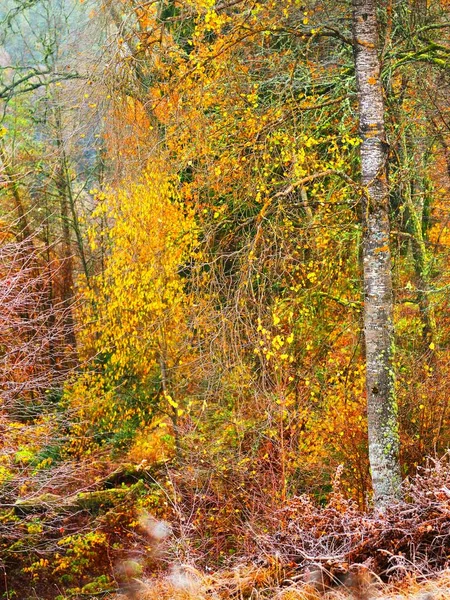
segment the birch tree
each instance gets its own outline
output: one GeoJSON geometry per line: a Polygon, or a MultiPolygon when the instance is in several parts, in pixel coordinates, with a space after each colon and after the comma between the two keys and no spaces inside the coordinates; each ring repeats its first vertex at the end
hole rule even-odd
{"type": "Polygon", "coordinates": [[[364,323],[366,358],[366,378],[369,448],[369,455],[373,485],[375,506],[382,507],[399,496],[401,477],[398,457],[399,447],[397,408],[393,359],[394,343],[392,278],[391,267],[389,213],[387,167],[389,146],[386,138],[380,61],[378,54],[378,36],[375,0],[353,0],[353,31],[356,77],[359,95],[359,112],[361,143],[361,178],[365,192],[362,199],[364,296],[364,323]]]}

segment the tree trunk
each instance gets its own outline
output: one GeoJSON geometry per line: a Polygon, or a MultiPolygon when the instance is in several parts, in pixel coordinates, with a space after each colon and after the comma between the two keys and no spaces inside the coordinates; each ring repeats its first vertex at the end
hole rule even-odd
{"type": "Polygon", "coordinates": [[[365,297],[364,322],[366,357],[366,375],[369,451],[375,506],[379,509],[399,497],[401,479],[398,455],[399,451],[398,421],[393,360],[394,346],[392,278],[389,232],[387,164],[388,152],[384,122],[384,110],[380,63],[378,55],[378,36],[375,0],[353,0],[353,28],[356,77],[359,95],[359,111],[361,143],[361,177],[365,191],[362,201],[364,290],[365,297]]]}
{"type": "Polygon", "coordinates": [[[403,174],[400,179],[398,191],[406,217],[405,230],[410,236],[417,291],[417,300],[423,326],[422,333],[423,347],[424,351],[433,362],[435,357],[433,349],[436,336],[436,324],[434,308],[430,298],[430,262],[426,248],[427,212],[428,195],[427,186],[427,174],[429,167],[427,157],[429,153],[422,137],[414,133],[416,128],[412,123],[408,123],[403,104],[405,95],[402,91],[400,103],[392,95],[391,104],[396,126],[399,133],[397,151],[399,166],[403,174]]]}
{"type": "Polygon", "coordinates": [[[17,236],[19,240],[23,241],[27,240],[30,245],[33,245],[33,238],[26,211],[20,195],[16,179],[9,165],[4,146],[0,142],[0,157],[2,170],[4,175],[6,186],[10,190],[14,203],[14,207],[17,214],[17,226],[18,232],[17,236]]]}
{"type": "Polygon", "coordinates": [[[61,280],[61,293],[63,306],[66,313],[65,320],[66,328],[65,335],[67,344],[74,349],[76,345],[75,328],[73,314],[74,290],[74,282],[73,277],[74,269],[71,236],[71,228],[69,212],[70,191],[70,182],[67,177],[64,143],[62,136],[62,127],[60,111],[58,106],[55,111],[56,139],[56,144],[58,151],[58,163],[55,179],[56,188],[59,196],[60,204],[60,215],[62,227],[62,257],[61,280]]]}
{"type": "Polygon", "coordinates": [[[422,323],[422,338],[424,351],[432,360],[434,357],[434,344],[436,337],[436,324],[434,308],[429,296],[430,284],[429,261],[423,233],[423,206],[416,206],[413,199],[414,181],[407,182],[404,198],[408,220],[409,233],[411,234],[412,253],[416,278],[417,292],[417,297],[422,323]]]}

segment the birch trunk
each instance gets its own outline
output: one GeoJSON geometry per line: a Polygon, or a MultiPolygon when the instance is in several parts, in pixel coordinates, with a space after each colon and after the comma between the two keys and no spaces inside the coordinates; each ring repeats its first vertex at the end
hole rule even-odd
{"type": "Polygon", "coordinates": [[[397,408],[393,359],[394,345],[392,281],[389,230],[387,164],[388,152],[384,121],[384,108],[378,48],[378,36],[375,0],[353,0],[353,29],[356,77],[359,95],[359,111],[361,143],[361,177],[365,193],[362,200],[363,222],[363,259],[365,306],[364,313],[364,323],[366,358],[366,377],[369,453],[375,506],[380,508],[399,497],[401,480],[398,456],[399,446],[397,408]]]}

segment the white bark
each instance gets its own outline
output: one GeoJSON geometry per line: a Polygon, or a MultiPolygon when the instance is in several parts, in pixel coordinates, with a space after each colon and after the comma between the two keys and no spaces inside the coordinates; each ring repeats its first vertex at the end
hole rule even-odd
{"type": "Polygon", "coordinates": [[[383,96],[378,51],[378,36],[375,0],[353,0],[353,22],[356,77],[359,95],[360,134],[362,138],[361,153],[361,171],[362,183],[366,191],[362,201],[363,223],[364,292],[365,296],[364,325],[366,353],[366,375],[369,451],[375,505],[380,508],[399,496],[401,479],[398,458],[399,444],[393,360],[394,344],[391,260],[389,245],[388,187],[387,174],[388,146],[385,133],[383,96]]]}

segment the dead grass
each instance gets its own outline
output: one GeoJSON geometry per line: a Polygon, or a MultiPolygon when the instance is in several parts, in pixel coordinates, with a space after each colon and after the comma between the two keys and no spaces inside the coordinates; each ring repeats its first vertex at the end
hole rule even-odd
{"type": "Polygon", "coordinates": [[[396,584],[383,584],[374,577],[367,586],[359,589],[344,584],[332,589],[322,591],[304,582],[276,582],[277,575],[251,566],[216,573],[212,575],[202,573],[190,566],[179,566],[171,570],[165,577],[141,581],[134,591],[111,597],[111,600],[408,600],[448,600],[450,596],[450,570],[446,570],[434,578],[422,581],[412,577],[396,584]]]}

